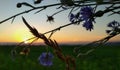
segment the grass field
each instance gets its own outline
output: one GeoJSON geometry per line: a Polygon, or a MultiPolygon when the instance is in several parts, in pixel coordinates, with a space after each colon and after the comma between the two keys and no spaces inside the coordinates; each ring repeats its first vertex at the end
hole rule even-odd
{"type": "MultiPolygon", "coordinates": [[[[71,55],[71,56],[76,58],[76,68],[77,66],[76,70],[120,70],[120,46],[106,46],[98,48],[94,51],[88,55],[80,57],[81,58],[77,58],[75,57],[76,55],[77,54],[73,53],[73,48],[76,47],[80,47],[78,46],[68,46],[63,45],[62,47],[61,45],[64,54],[66,55],[67,54],[71,55]]],[[[31,47],[31,51],[27,57],[23,56],[19,56],[15,58],[17,59],[14,61],[11,59],[10,52],[14,46],[0,46],[0,70],[65,70],[65,64],[59,59],[55,56],[54,57],[53,64],[54,62],[53,66],[49,67],[45,67],[39,64],[38,60],[37,60],[41,52],[44,52],[45,50],[44,46],[35,46],[31,47]]],[[[85,49],[89,49],[89,47],[85,47],[85,49]]],[[[84,50],[84,48],[81,49],[84,50]]],[[[52,51],[52,49],[49,50],[52,51]]]]}

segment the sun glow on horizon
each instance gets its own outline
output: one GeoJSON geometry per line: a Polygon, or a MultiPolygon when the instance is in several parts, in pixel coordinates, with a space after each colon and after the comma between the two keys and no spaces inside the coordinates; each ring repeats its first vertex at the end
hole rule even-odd
{"type": "Polygon", "coordinates": [[[23,40],[26,44],[27,43],[30,41],[25,41],[28,39],[34,36],[27,30],[21,29],[18,30],[16,30],[13,35],[13,36],[15,40],[15,41],[19,42],[23,42],[23,40]]]}
{"type": "Polygon", "coordinates": [[[28,38],[25,37],[23,40],[25,44],[29,43],[28,38]]]}

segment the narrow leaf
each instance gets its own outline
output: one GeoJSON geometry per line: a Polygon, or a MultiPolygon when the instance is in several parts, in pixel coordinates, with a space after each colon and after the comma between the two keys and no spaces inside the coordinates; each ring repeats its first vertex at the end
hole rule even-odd
{"type": "Polygon", "coordinates": [[[46,8],[42,8],[44,9],[41,9],[34,13],[35,14],[39,13],[40,12],[46,8]]]}
{"type": "Polygon", "coordinates": [[[37,28],[32,28],[27,22],[24,18],[23,16],[22,19],[25,24],[29,29],[32,34],[36,37],[41,38],[40,34],[39,33],[36,29],[37,28]]]}
{"type": "Polygon", "coordinates": [[[11,22],[11,25],[15,19],[15,18],[14,16],[11,22]]]}
{"type": "Polygon", "coordinates": [[[27,22],[23,16],[22,19],[26,26],[31,30],[32,30],[32,28],[27,22]]]}

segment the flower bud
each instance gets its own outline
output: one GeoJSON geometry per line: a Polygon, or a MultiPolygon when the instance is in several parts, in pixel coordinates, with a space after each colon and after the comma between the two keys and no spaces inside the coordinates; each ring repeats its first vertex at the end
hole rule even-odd
{"type": "Polygon", "coordinates": [[[19,8],[23,5],[21,3],[17,3],[16,7],[17,5],[17,8],[19,8]]]}

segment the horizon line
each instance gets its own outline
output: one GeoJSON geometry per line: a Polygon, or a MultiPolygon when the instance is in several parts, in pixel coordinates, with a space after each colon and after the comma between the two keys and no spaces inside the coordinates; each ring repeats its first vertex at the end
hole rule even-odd
{"type": "MultiPolygon", "coordinates": [[[[72,45],[85,44],[92,43],[88,41],[85,42],[61,42],[57,43],[59,44],[62,45],[60,44],[72,45]]],[[[16,45],[22,42],[0,42],[0,45],[16,45]]],[[[42,42],[36,42],[31,45],[46,45],[42,42]]],[[[120,41],[108,41],[110,42],[106,42],[109,43],[120,43],[120,41]]],[[[30,43],[23,43],[24,45],[27,44],[26,45],[30,43]]]]}

